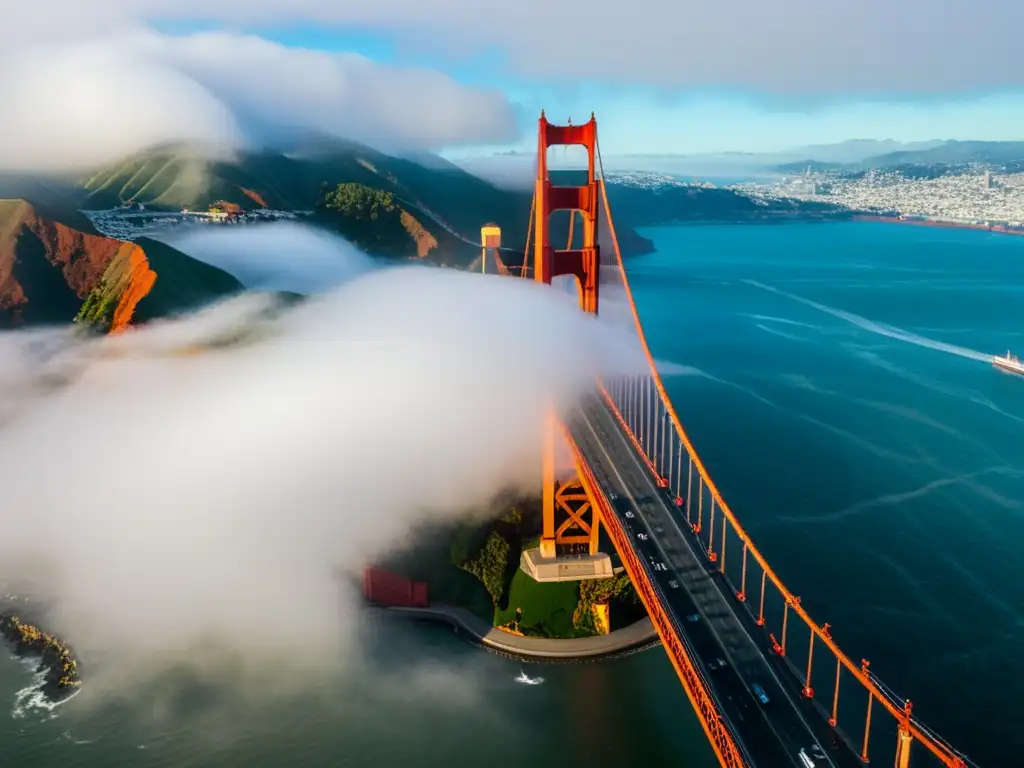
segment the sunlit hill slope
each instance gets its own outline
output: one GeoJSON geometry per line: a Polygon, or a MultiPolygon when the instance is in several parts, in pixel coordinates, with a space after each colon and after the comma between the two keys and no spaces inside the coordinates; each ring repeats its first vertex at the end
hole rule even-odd
{"type": "MultiPolygon", "coordinates": [[[[137,154],[106,167],[80,181],[75,203],[83,209],[108,209],[127,203],[140,203],[151,208],[205,210],[215,203],[226,202],[247,210],[262,208],[291,211],[322,211],[322,198],[342,184],[356,184],[390,195],[393,206],[399,211],[392,234],[408,233],[396,239],[387,233],[371,240],[387,241],[386,255],[429,256],[444,263],[457,264],[475,256],[475,250],[446,230],[473,236],[484,221],[496,220],[512,238],[524,239],[531,199],[525,194],[501,190],[438,158],[428,167],[418,162],[392,157],[351,141],[321,138],[298,147],[288,153],[268,150],[238,153],[227,159],[206,159],[196,148],[184,146],[160,148],[137,154]]],[[[366,230],[364,225],[348,226],[336,212],[321,223],[349,236],[353,230],[366,230]]],[[[375,224],[380,235],[385,224],[375,224]]]]}
{"type": "Polygon", "coordinates": [[[133,244],[95,234],[84,218],[61,214],[23,200],[0,200],[0,327],[9,328],[25,325],[66,323],[75,319],[106,329],[117,330],[137,321],[189,308],[243,289],[238,281],[222,271],[195,260],[163,244],[145,240],[133,244]]]}

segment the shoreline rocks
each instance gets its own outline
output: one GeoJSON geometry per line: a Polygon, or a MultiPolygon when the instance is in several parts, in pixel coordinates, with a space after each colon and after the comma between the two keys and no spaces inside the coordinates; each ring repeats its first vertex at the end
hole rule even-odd
{"type": "Polygon", "coordinates": [[[22,621],[17,614],[0,614],[0,634],[13,648],[15,654],[25,657],[39,657],[39,670],[46,673],[42,691],[45,696],[52,701],[63,700],[79,689],[81,682],[78,669],[78,662],[70,648],[60,639],[34,625],[22,621]]]}

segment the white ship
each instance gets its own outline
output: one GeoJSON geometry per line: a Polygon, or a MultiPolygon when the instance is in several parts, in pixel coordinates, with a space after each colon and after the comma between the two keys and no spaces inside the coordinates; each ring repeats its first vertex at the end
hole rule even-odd
{"type": "Polygon", "coordinates": [[[1007,351],[1005,357],[1001,356],[995,356],[991,359],[994,365],[1003,370],[1021,375],[1024,375],[1024,363],[1016,356],[1007,351]]]}

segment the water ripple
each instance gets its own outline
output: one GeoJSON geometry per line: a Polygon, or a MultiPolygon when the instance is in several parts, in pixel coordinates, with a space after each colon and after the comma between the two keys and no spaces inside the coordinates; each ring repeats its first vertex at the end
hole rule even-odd
{"type": "Polygon", "coordinates": [[[988,474],[996,474],[1019,477],[1023,474],[1012,467],[998,466],[950,477],[940,478],[908,491],[885,494],[859,502],[837,511],[815,516],[781,516],[775,519],[779,522],[795,524],[820,523],[830,523],[860,515],[869,510],[881,507],[895,507],[904,502],[919,498],[945,487],[956,485],[967,486],[969,481],[988,474]]]}

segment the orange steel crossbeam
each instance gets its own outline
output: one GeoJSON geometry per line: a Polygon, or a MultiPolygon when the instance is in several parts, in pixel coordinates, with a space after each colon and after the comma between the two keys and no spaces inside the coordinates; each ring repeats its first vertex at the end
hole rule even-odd
{"type": "Polygon", "coordinates": [[[598,186],[595,171],[595,156],[597,144],[597,126],[594,116],[585,124],[561,126],[549,123],[542,112],[538,125],[538,166],[534,197],[534,280],[551,285],[553,277],[570,274],[576,278],[579,291],[581,309],[585,312],[597,314],[600,264],[597,240],[597,222],[599,205],[598,186]],[[554,186],[550,180],[547,167],[547,149],[558,145],[581,145],[588,151],[587,184],[578,186],[554,186]],[[550,215],[557,210],[568,210],[570,214],[570,232],[566,250],[554,250],[550,242],[550,215]],[[581,249],[572,249],[573,231],[577,211],[580,216],[583,243],[581,249]]]}
{"type": "Polygon", "coordinates": [[[747,768],[748,763],[743,760],[734,737],[727,726],[713,698],[710,689],[694,666],[644,567],[635,553],[626,534],[610,506],[585,459],[569,433],[563,428],[575,460],[580,481],[593,507],[597,510],[631,580],[642,601],[705,732],[720,764],[726,768],[747,768]]]}
{"type": "Polygon", "coordinates": [[[555,500],[558,508],[565,512],[567,517],[555,531],[555,537],[556,543],[565,543],[569,544],[582,543],[590,543],[592,536],[592,529],[590,524],[584,520],[584,515],[594,507],[578,479],[564,482],[555,493],[555,500]],[[575,527],[585,532],[581,535],[566,534],[575,527]]]}

